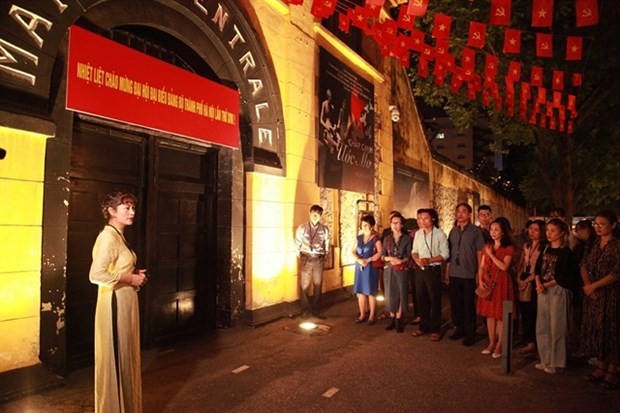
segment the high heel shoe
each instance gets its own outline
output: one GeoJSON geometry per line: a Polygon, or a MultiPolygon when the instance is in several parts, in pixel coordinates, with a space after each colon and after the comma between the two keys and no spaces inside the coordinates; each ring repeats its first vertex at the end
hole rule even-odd
{"type": "Polygon", "coordinates": [[[385,327],[385,330],[393,330],[395,328],[396,324],[396,318],[394,317],[392,317],[389,324],[385,327]]]}
{"type": "Polygon", "coordinates": [[[493,353],[495,347],[494,346],[490,346],[481,351],[481,354],[485,355],[489,355],[493,353]]]}
{"type": "Polygon", "coordinates": [[[355,324],[358,324],[362,323],[366,321],[366,318],[359,318],[354,321],[355,324]]]}
{"type": "Polygon", "coordinates": [[[369,318],[367,322],[367,325],[370,326],[374,325],[375,323],[375,319],[373,318],[369,318]]]}

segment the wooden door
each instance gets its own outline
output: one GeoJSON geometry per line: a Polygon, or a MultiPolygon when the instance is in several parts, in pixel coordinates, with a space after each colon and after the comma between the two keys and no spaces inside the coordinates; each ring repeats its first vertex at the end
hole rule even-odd
{"type": "Polygon", "coordinates": [[[217,152],[212,149],[144,135],[129,133],[76,120],[76,126],[73,137],[70,182],[67,264],[67,290],[66,313],[67,343],[67,369],[71,370],[92,364],[94,353],[94,316],[98,288],[89,282],[88,274],[92,260],[92,246],[104,223],[100,206],[104,195],[115,190],[127,190],[138,197],[137,216],[133,226],[127,228],[126,236],[138,255],[138,268],[147,268],[151,280],[139,293],[141,316],[142,344],[149,345],[166,340],[173,340],[178,336],[215,327],[216,282],[214,259],[216,242],[215,223],[217,152]]]}
{"type": "MultiPolygon", "coordinates": [[[[142,203],[144,191],[143,183],[145,179],[146,137],[117,131],[82,122],[77,122],[73,137],[70,176],[69,213],[68,227],[66,313],[67,351],[67,366],[69,370],[92,364],[94,353],[94,316],[97,297],[97,287],[90,283],[88,275],[92,259],[92,248],[99,232],[105,223],[102,215],[101,204],[105,194],[115,190],[125,190],[138,196],[138,204],[142,203]]],[[[134,224],[126,230],[126,237],[140,257],[143,251],[141,234],[144,220],[139,214],[134,224]]]]}
{"type": "Polygon", "coordinates": [[[149,189],[149,208],[148,235],[151,278],[147,289],[147,315],[148,321],[146,338],[149,343],[172,339],[176,336],[215,326],[216,276],[215,259],[215,202],[216,152],[206,148],[184,145],[178,145],[173,142],[158,140],[151,148],[152,169],[150,175],[152,179],[149,189]]]}

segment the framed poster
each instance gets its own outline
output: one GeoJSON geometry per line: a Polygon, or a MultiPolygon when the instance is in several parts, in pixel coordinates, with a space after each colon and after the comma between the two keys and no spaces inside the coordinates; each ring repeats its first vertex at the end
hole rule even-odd
{"type": "Polygon", "coordinates": [[[363,193],[374,193],[375,146],[374,129],[374,86],[326,51],[321,48],[319,55],[319,75],[318,79],[319,95],[318,122],[317,129],[318,149],[317,183],[320,187],[339,189],[363,193]]]}

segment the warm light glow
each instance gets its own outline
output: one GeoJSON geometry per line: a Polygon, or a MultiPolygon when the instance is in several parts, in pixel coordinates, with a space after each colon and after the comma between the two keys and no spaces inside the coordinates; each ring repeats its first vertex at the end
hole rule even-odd
{"type": "Polygon", "coordinates": [[[369,75],[375,80],[381,83],[385,80],[384,76],[379,72],[370,64],[340,40],[327,30],[319,23],[314,23],[313,28],[314,32],[317,34],[319,39],[323,39],[332,48],[341,55],[353,65],[369,75]]]}
{"type": "Polygon", "coordinates": [[[317,326],[315,323],[311,322],[303,322],[298,326],[302,329],[307,330],[312,330],[317,328],[317,326]]]}
{"type": "Polygon", "coordinates": [[[284,3],[280,0],[265,0],[265,2],[281,15],[286,16],[289,14],[289,9],[285,3],[284,3]]]}
{"type": "Polygon", "coordinates": [[[383,302],[385,299],[383,295],[377,295],[376,300],[379,302],[383,302]]]}

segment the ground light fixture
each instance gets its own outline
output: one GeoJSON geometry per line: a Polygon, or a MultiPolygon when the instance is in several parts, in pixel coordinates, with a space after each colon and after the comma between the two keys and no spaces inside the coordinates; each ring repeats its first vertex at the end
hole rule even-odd
{"type": "Polygon", "coordinates": [[[384,295],[382,294],[380,294],[376,296],[376,300],[379,302],[381,302],[385,301],[384,295]]]}
{"type": "Polygon", "coordinates": [[[317,324],[307,321],[305,321],[301,323],[300,322],[299,326],[301,329],[306,330],[313,330],[317,328],[317,324]]]}

